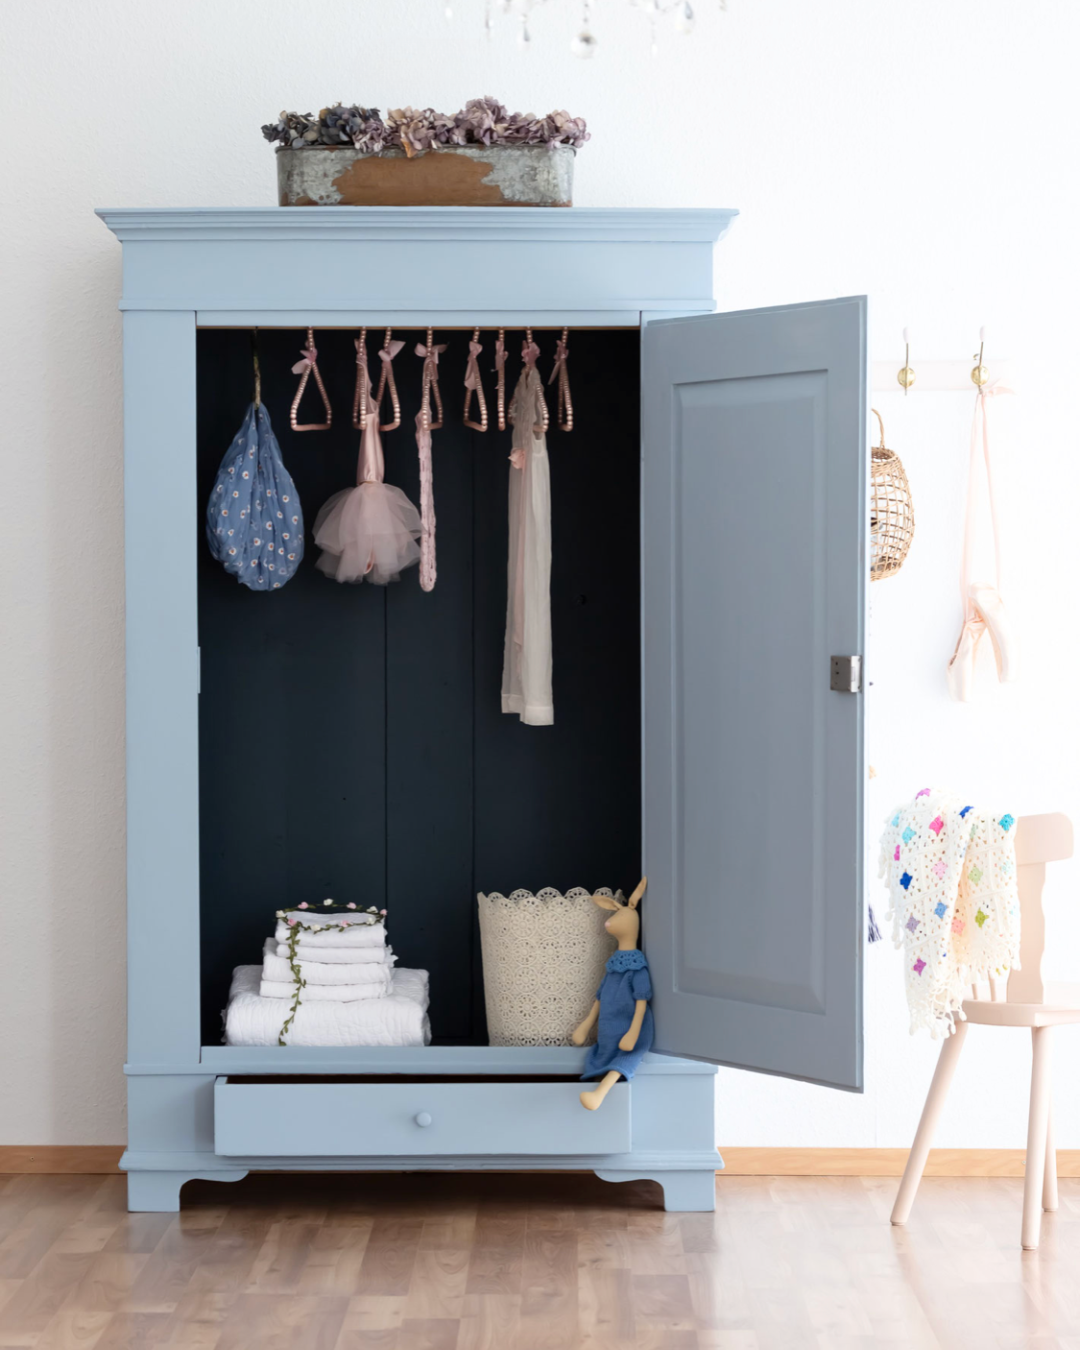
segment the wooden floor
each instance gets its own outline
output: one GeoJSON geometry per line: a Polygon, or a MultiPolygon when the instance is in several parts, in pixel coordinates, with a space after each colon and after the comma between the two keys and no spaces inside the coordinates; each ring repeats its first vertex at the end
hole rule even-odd
{"type": "Polygon", "coordinates": [[[897,1182],[886,1178],[720,1178],[716,1215],[666,1215],[651,1182],[612,1186],[588,1175],[263,1176],[232,1185],[190,1182],[181,1215],[126,1215],[122,1177],[31,1175],[0,1177],[0,1345],[55,1350],[360,1350],[575,1350],[579,1348],[772,1350],[937,1347],[947,1350],[1080,1350],[1080,1181],[1063,1181],[1060,1212],[1047,1217],[1039,1253],[1019,1250],[1021,1181],[1010,1179],[927,1180],[908,1229],[892,1229],[887,1220],[897,1182]]]}

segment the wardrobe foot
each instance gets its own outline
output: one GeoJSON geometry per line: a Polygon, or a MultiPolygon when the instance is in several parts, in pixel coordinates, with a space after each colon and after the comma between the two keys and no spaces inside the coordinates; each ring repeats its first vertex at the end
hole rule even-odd
{"type": "Polygon", "coordinates": [[[176,1212],[180,1210],[180,1190],[188,1180],[201,1179],[228,1182],[238,1181],[248,1174],[245,1170],[203,1171],[128,1171],[127,1178],[128,1210],[132,1212],[176,1212]]]}
{"type": "Polygon", "coordinates": [[[597,1170],[595,1174],[602,1180],[613,1182],[640,1180],[655,1180],[663,1189],[665,1210],[677,1212],[710,1212],[716,1209],[716,1170],[696,1169],[648,1172],[597,1170]]]}

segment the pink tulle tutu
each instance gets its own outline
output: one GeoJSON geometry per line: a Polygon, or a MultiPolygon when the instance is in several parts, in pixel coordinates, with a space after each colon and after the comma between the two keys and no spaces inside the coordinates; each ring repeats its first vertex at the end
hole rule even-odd
{"type": "Polygon", "coordinates": [[[420,554],[421,517],[417,509],[401,489],[383,482],[365,482],[356,487],[338,492],[323,505],[315,520],[314,541],[323,551],[316,564],[321,571],[340,582],[359,583],[365,579],[379,586],[397,580],[403,570],[419,562],[420,554]]]}
{"type": "MultiPolygon", "coordinates": [[[[371,382],[367,366],[365,332],[357,344],[358,379],[365,399],[360,406],[363,421],[356,487],[338,492],[323,505],[315,520],[314,541],[323,551],[317,562],[318,569],[339,582],[358,583],[365,580],[382,586],[398,579],[402,571],[420,561],[422,524],[419,511],[400,488],[384,483],[384,463],[379,424],[379,398],[371,400],[371,382]]],[[[390,362],[404,344],[388,341],[380,355],[398,414],[390,362]]],[[[398,425],[398,415],[391,425],[398,425]]]]}

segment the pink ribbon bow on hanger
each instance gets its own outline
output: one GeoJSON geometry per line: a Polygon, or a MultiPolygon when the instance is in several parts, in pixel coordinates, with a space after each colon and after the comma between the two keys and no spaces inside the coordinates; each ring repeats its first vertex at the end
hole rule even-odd
{"type": "Polygon", "coordinates": [[[300,375],[307,373],[312,369],[317,359],[317,351],[314,346],[302,348],[302,359],[292,366],[292,373],[300,375]]]}
{"type": "Polygon", "coordinates": [[[439,355],[446,350],[447,344],[433,345],[430,348],[423,343],[417,343],[415,350],[416,355],[425,359],[425,363],[432,362],[437,366],[439,355]]]}
{"type": "Polygon", "coordinates": [[[994,396],[1014,393],[1012,389],[995,380],[978,388],[970,440],[969,470],[961,566],[961,597],[964,608],[964,620],[955,650],[946,670],[951,697],[959,701],[970,701],[974,690],[977,650],[983,635],[989,631],[1001,683],[1016,679],[1016,650],[1001,592],[1002,580],[1002,555],[998,508],[991,462],[986,401],[994,396]],[[986,475],[995,560],[995,585],[970,580],[974,563],[976,494],[975,483],[980,441],[986,475]]]}
{"type": "MultiPolygon", "coordinates": [[[[467,389],[474,390],[480,387],[481,380],[478,362],[478,357],[482,350],[482,344],[476,341],[470,341],[464,384],[467,389]]],[[[505,362],[505,352],[502,358],[505,362]]]]}
{"type": "Polygon", "coordinates": [[[554,363],[548,382],[549,385],[555,382],[559,375],[560,371],[566,364],[568,356],[568,342],[564,339],[560,338],[557,342],[554,363]]]}
{"type": "Polygon", "coordinates": [[[494,368],[496,372],[501,371],[505,366],[507,359],[507,355],[505,343],[501,336],[496,341],[494,346],[495,358],[495,364],[494,368]]]}
{"type": "Polygon", "coordinates": [[[534,342],[527,341],[523,343],[522,352],[522,356],[523,360],[527,366],[534,366],[540,354],[539,346],[534,342]]]}
{"type": "Polygon", "coordinates": [[[404,340],[393,339],[386,347],[379,349],[379,355],[381,360],[387,363],[393,360],[400,351],[404,348],[405,344],[404,340]]]}

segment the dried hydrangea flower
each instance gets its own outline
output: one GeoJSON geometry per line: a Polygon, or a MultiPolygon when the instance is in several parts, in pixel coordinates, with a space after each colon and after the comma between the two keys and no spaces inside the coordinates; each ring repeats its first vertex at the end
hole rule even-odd
{"type": "Polygon", "coordinates": [[[415,109],[410,106],[389,111],[385,122],[378,109],[338,103],[321,110],[318,116],[283,111],[277,121],[261,127],[266,140],[297,149],[351,144],[364,155],[375,155],[402,148],[409,157],[437,146],[567,145],[577,149],[590,138],[583,118],[573,118],[564,110],[556,110],[541,118],[531,113],[511,113],[497,99],[487,96],[468,101],[463,109],[452,115],[440,113],[431,108],[415,109]]]}

